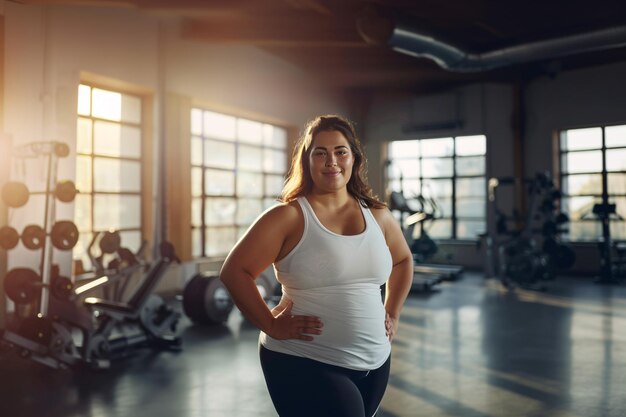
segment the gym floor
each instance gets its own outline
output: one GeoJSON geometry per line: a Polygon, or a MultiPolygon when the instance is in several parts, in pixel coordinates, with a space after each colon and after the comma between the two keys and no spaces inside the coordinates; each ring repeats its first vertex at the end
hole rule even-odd
{"type": "MultiPolygon", "coordinates": [[[[412,294],[407,301],[398,336],[393,345],[392,376],[378,417],[424,416],[503,417],[624,417],[626,413],[626,286],[598,286],[583,278],[560,278],[549,284],[549,290],[541,293],[521,290],[506,293],[496,281],[486,280],[480,275],[466,273],[460,281],[444,283],[437,292],[412,294]]],[[[184,351],[179,353],[145,351],[116,364],[109,372],[56,371],[4,353],[0,357],[0,415],[8,417],[36,416],[93,417],[198,417],[217,416],[242,417],[275,416],[262,376],[256,352],[258,332],[233,312],[227,326],[216,328],[194,326],[185,321],[182,328],[184,351]]]]}

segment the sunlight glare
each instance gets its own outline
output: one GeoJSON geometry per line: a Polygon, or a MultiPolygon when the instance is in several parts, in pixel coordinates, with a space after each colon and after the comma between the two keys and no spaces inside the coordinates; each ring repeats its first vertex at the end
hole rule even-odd
{"type": "Polygon", "coordinates": [[[606,137],[605,138],[607,148],[614,147],[619,147],[626,146],[626,125],[620,125],[618,126],[614,126],[606,127],[605,132],[606,137]]]}
{"type": "Polygon", "coordinates": [[[602,128],[585,128],[583,129],[573,129],[567,130],[562,133],[561,142],[562,140],[561,146],[563,150],[569,150],[597,149],[601,148],[602,142],[602,128]]]}
{"type": "Polygon", "coordinates": [[[243,142],[251,143],[256,144],[261,144],[263,140],[263,127],[261,123],[245,119],[237,119],[237,131],[239,139],[243,142]]]}
{"type": "Polygon", "coordinates": [[[91,107],[90,99],[91,87],[81,84],[78,89],[78,100],[77,111],[79,115],[83,115],[87,116],[90,115],[91,107]]]}
{"type": "Polygon", "coordinates": [[[454,147],[454,142],[452,137],[446,137],[448,138],[430,139],[421,140],[422,156],[427,157],[439,157],[452,156],[454,147]]]}
{"type": "Polygon", "coordinates": [[[209,111],[204,111],[203,119],[204,127],[204,136],[214,138],[234,140],[236,136],[236,120],[234,117],[209,111]]]}
{"type": "Polygon", "coordinates": [[[394,141],[389,144],[389,157],[393,159],[400,158],[406,158],[419,157],[419,140],[408,140],[406,141],[394,141]]]}
{"type": "Polygon", "coordinates": [[[484,155],[486,154],[486,137],[483,135],[475,135],[473,136],[460,136],[456,138],[456,152],[457,156],[484,155]]]}
{"type": "Polygon", "coordinates": [[[92,116],[115,121],[121,121],[122,96],[120,93],[93,88],[93,103],[92,116]]]}

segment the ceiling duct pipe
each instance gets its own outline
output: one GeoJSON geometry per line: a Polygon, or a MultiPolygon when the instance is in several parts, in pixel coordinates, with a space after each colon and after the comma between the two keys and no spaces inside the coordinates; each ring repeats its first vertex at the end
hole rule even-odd
{"type": "Polygon", "coordinates": [[[377,8],[368,7],[357,17],[357,28],[363,39],[370,43],[390,45],[396,51],[417,57],[429,58],[445,69],[458,72],[479,72],[512,65],[557,58],[571,55],[622,47],[626,46],[626,25],[591,32],[513,46],[477,54],[469,53],[417,30],[407,24],[394,19],[377,8]]]}

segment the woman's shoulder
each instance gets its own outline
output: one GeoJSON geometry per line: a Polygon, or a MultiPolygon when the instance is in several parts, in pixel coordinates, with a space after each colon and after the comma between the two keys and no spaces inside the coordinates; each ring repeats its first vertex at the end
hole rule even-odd
{"type": "Polygon", "coordinates": [[[302,217],[300,204],[295,200],[278,203],[266,210],[261,216],[260,220],[285,225],[292,225],[295,223],[299,222],[302,217]]]}
{"type": "Polygon", "coordinates": [[[265,210],[267,211],[264,212],[273,215],[292,215],[296,214],[300,212],[300,206],[296,199],[288,202],[279,202],[265,210]]]}

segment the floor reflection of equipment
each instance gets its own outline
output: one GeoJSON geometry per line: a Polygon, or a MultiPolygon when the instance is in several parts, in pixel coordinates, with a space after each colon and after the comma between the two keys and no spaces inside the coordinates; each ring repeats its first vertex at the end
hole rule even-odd
{"type": "Polygon", "coordinates": [[[428,199],[422,196],[416,196],[415,200],[420,207],[411,207],[402,192],[392,191],[389,197],[389,209],[400,213],[401,218],[405,217],[401,224],[403,228],[403,232],[414,258],[414,273],[413,288],[428,290],[442,281],[456,279],[462,274],[463,270],[461,266],[438,264],[429,264],[425,262],[438,252],[438,244],[428,235],[426,224],[435,221],[438,217],[439,209],[434,199],[428,199]],[[419,231],[419,236],[415,237],[416,226],[419,231]]]}

